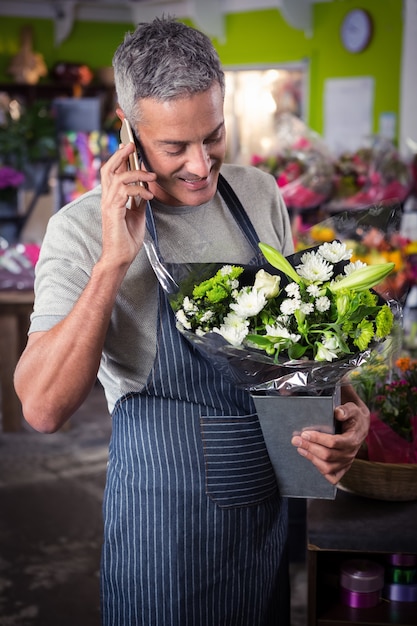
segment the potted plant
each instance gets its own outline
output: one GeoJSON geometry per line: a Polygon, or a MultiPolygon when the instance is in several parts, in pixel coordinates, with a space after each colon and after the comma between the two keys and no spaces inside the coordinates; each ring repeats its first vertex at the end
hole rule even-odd
{"type": "Polygon", "coordinates": [[[36,101],[29,105],[22,105],[16,100],[12,100],[7,96],[0,97],[0,164],[10,166],[25,174],[25,187],[30,188],[36,187],[38,169],[44,170],[45,165],[57,159],[57,149],[55,123],[49,103],[42,101],[36,101]]]}
{"type": "Polygon", "coordinates": [[[417,500],[417,359],[405,353],[396,359],[392,367],[382,355],[377,355],[370,361],[351,374],[351,381],[360,396],[370,409],[371,413],[370,429],[365,444],[350,469],[340,482],[342,488],[367,497],[386,500],[417,500]]]}

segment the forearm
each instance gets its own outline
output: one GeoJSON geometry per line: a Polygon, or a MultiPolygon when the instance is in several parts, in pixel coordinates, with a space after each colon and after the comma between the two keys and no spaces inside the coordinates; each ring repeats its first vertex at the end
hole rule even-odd
{"type": "Polygon", "coordinates": [[[15,383],[16,391],[21,401],[25,418],[35,429],[45,432],[53,432],[62,426],[65,422],[83,402],[95,381],[99,366],[102,350],[116,295],[125,274],[126,267],[111,267],[100,261],[94,268],[88,284],[68,316],[49,331],[31,335],[26,348],[18,364],[15,375],[15,383]]]}

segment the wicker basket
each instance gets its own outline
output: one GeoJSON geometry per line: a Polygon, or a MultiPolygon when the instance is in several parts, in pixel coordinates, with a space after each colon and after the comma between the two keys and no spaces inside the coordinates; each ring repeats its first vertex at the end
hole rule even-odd
{"type": "Polygon", "coordinates": [[[374,462],[359,459],[355,459],[350,469],[343,477],[337,487],[343,490],[358,495],[374,499],[389,501],[406,501],[417,500],[417,464],[397,464],[374,462]]]}

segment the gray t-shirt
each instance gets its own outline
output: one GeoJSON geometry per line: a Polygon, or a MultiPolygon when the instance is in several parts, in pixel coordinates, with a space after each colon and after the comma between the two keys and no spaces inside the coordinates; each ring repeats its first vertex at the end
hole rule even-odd
{"type": "MultiPolygon", "coordinates": [[[[101,254],[101,187],[97,187],[62,209],[49,220],[36,270],[35,291],[35,303],[29,332],[49,330],[69,313],[87,284],[94,266],[101,254]]],[[[118,398],[130,391],[140,391],[145,384],[156,356],[157,294],[158,282],[143,247],[129,269],[117,295],[105,341],[98,378],[104,386],[110,412],[118,398]]],[[[161,255],[167,262],[212,262],[246,264],[255,254],[218,192],[208,203],[195,207],[171,207],[152,200],[152,205],[161,255]]],[[[224,164],[221,171],[241,201],[261,241],[280,249],[286,255],[293,253],[293,245],[289,218],[277,185],[273,177],[255,168],[224,164]]]]}

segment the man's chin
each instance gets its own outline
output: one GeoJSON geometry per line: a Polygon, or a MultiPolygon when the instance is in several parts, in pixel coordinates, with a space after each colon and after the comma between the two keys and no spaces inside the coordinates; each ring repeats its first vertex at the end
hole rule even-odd
{"type": "Polygon", "coordinates": [[[159,186],[156,194],[156,198],[165,204],[176,206],[198,206],[210,201],[216,195],[218,175],[202,181],[200,179],[199,182],[178,180],[174,186],[169,190],[159,186]]]}

